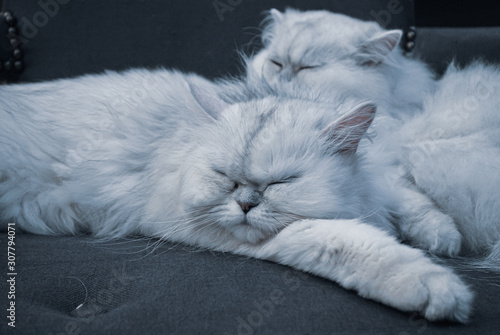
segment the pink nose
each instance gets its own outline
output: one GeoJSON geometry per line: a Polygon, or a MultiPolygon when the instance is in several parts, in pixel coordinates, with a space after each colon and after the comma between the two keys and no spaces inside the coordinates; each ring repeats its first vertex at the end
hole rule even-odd
{"type": "Polygon", "coordinates": [[[257,205],[252,203],[247,203],[239,201],[236,202],[240,205],[240,206],[242,210],[245,214],[249,212],[251,208],[255,207],[257,205]]]}

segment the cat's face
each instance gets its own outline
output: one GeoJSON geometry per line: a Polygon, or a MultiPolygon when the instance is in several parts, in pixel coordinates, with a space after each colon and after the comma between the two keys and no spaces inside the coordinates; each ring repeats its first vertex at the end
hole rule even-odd
{"type": "Polygon", "coordinates": [[[342,15],[323,11],[315,11],[301,12],[290,9],[283,13],[271,9],[262,37],[265,48],[251,60],[249,70],[254,71],[274,88],[285,88],[289,85],[300,85],[315,91],[321,90],[355,92],[373,100],[378,101],[391,91],[391,76],[383,65],[387,58],[399,41],[401,31],[386,31],[374,22],[365,22],[342,15]]]}
{"type": "Polygon", "coordinates": [[[355,152],[357,143],[371,121],[374,110],[373,105],[365,118],[348,120],[343,125],[338,122],[332,124],[338,117],[338,111],[326,110],[306,101],[296,101],[280,102],[275,99],[269,98],[230,107],[207,130],[207,136],[202,137],[187,163],[189,167],[184,177],[181,196],[184,207],[184,212],[208,227],[225,230],[241,241],[254,243],[273,235],[290,223],[302,218],[352,218],[362,216],[367,189],[355,152]],[[352,130],[349,122],[363,123],[361,133],[352,130]]]}

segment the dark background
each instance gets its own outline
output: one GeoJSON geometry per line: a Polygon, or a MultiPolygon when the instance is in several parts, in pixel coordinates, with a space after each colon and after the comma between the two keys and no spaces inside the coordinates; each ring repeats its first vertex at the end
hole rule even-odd
{"type": "MultiPolygon", "coordinates": [[[[18,19],[21,35],[28,37],[24,45],[26,70],[18,79],[22,81],[35,81],[74,76],[90,72],[96,73],[108,69],[120,70],[132,67],[148,67],[165,66],[198,73],[211,78],[238,73],[240,69],[237,50],[252,51],[253,42],[257,42],[264,9],[276,8],[283,11],[287,6],[306,10],[327,8],[365,19],[373,19],[369,10],[360,12],[359,8],[370,8],[376,12],[387,7],[387,0],[328,1],[324,0],[308,1],[256,0],[223,0],[219,1],[231,8],[224,12],[221,19],[214,6],[214,0],[171,0],[167,1],[147,0],[72,0],[56,9],[52,7],[55,13],[44,25],[43,14],[39,11],[46,11],[35,1],[4,0],[4,8],[14,12],[18,19]],[[30,25],[37,30],[36,34],[27,34],[30,25]]],[[[403,0],[405,11],[391,18],[390,27],[399,27],[404,25],[412,15],[411,2],[403,0]]]]}
{"type": "Polygon", "coordinates": [[[415,0],[415,17],[416,25],[422,27],[491,27],[500,25],[500,2],[493,0],[415,0]]]}
{"type": "MultiPolygon", "coordinates": [[[[263,11],[274,7],[282,11],[288,6],[304,10],[315,9],[327,9],[367,20],[377,20],[387,28],[400,28],[407,31],[410,26],[417,24],[416,48],[418,56],[429,62],[440,73],[453,57],[465,63],[476,57],[484,57],[496,61],[500,60],[498,36],[500,32],[500,1],[480,1],[449,0],[429,1],[417,0],[376,0],[338,1],[316,0],[312,1],[254,0],[219,0],[229,8],[219,16],[212,0],[172,0],[168,1],[150,0],[32,0],[4,0],[3,9],[12,11],[16,15],[23,44],[25,70],[21,74],[11,73],[8,78],[12,81],[36,81],[75,76],[85,73],[98,73],[106,69],[121,70],[132,67],[154,67],[161,66],[199,73],[210,78],[239,73],[241,69],[237,51],[248,53],[259,47],[259,25],[263,17],[263,11]],[[389,7],[393,1],[400,12],[387,16],[389,7]],[[428,34],[429,27],[441,27],[433,30],[428,34]],[[446,27],[459,30],[446,31],[446,27]],[[418,48],[423,42],[425,47],[418,48]]],[[[0,60],[5,61],[9,56],[8,40],[0,37],[0,60]]],[[[1,21],[0,30],[6,31],[5,24],[1,21]]]]}
{"type": "MultiPolygon", "coordinates": [[[[480,0],[476,1],[369,0],[345,1],[221,0],[217,3],[227,6],[225,11],[219,16],[212,0],[172,0],[168,1],[148,0],[48,0],[34,1],[4,0],[3,9],[12,11],[16,15],[23,44],[25,71],[20,74],[11,73],[8,78],[12,81],[38,81],[101,72],[105,69],[121,70],[132,67],[154,67],[161,66],[199,73],[210,78],[239,73],[241,69],[237,51],[248,53],[259,47],[259,26],[265,9],[293,7],[304,10],[313,9],[327,9],[367,20],[377,20],[387,28],[400,28],[406,30],[413,25],[417,25],[417,53],[440,73],[453,57],[466,61],[483,55],[497,61],[500,57],[498,38],[500,23],[500,2],[480,0]],[[469,28],[459,33],[442,35],[443,30],[434,30],[439,36],[431,35],[432,44],[419,49],[419,43],[426,43],[425,37],[428,27],[469,28]],[[402,11],[395,14],[387,15],[391,1],[395,2],[402,11]],[[478,28],[493,30],[489,33],[481,32],[481,37],[477,36],[478,28]]],[[[0,60],[6,61],[9,49],[7,39],[0,36],[0,60]]]]}

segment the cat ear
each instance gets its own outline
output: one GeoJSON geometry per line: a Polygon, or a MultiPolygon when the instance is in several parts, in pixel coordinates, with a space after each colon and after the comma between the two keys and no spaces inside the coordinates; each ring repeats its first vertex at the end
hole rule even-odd
{"type": "Polygon", "coordinates": [[[376,110],[376,106],[371,103],[365,103],[358,106],[351,112],[346,114],[331,124],[323,131],[335,153],[348,154],[354,154],[358,147],[360,141],[363,137],[374,119],[376,110]]]}
{"type": "Polygon", "coordinates": [[[359,53],[357,56],[362,65],[376,65],[382,63],[387,56],[398,44],[401,38],[402,34],[402,30],[389,30],[375,36],[364,42],[359,48],[359,53]]]}
{"type": "Polygon", "coordinates": [[[269,12],[271,17],[274,22],[278,22],[277,23],[282,21],[283,15],[280,11],[274,8],[272,8],[269,12]]]}
{"type": "Polygon", "coordinates": [[[221,112],[229,107],[230,105],[218,97],[217,93],[212,90],[193,83],[194,82],[188,81],[189,88],[193,97],[200,107],[204,111],[211,117],[216,120],[217,120],[221,112]]]}

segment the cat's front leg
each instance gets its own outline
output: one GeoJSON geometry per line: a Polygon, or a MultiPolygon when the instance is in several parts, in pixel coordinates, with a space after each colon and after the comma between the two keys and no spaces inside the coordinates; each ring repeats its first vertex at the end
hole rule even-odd
{"type": "Polygon", "coordinates": [[[438,255],[454,256],[458,255],[461,247],[462,237],[451,217],[440,210],[429,197],[418,190],[413,185],[402,182],[398,185],[397,196],[400,200],[398,225],[401,235],[412,245],[438,255]]]}
{"type": "Polygon", "coordinates": [[[346,288],[355,290],[363,297],[375,300],[404,311],[419,311],[429,320],[440,320],[445,319],[466,322],[471,311],[473,295],[459,277],[450,270],[433,263],[419,250],[398,243],[395,239],[379,229],[356,220],[303,220],[291,224],[270,240],[258,246],[242,246],[237,252],[260,258],[270,260],[321,276],[334,281],[346,288]]]}

